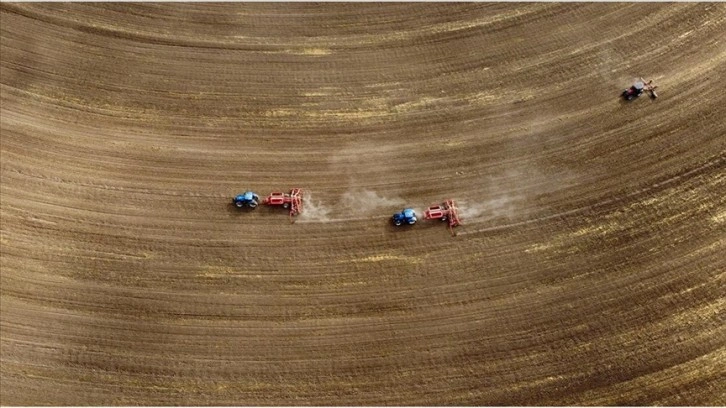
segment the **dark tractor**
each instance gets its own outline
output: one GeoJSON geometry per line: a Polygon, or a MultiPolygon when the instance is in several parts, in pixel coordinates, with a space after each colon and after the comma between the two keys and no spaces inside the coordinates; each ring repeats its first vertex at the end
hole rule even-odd
{"type": "Polygon", "coordinates": [[[630,101],[641,96],[644,92],[648,92],[651,99],[655,99],[658,95],[656,94],[655,90],[658,86],[652,85],[653,80],[646,82],[642,78],[636,81],[631,87],[627,88],[623,91],[621,95],[626,101],[630,101]]]}

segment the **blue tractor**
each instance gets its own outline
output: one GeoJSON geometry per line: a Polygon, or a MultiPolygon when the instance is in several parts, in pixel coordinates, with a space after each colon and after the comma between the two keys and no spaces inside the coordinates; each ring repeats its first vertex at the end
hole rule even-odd
{"type": "Polygon", "coordinates": [[[414,210],[410,208],[405,208],[401,212],[393,214],[392,221],[396,226],[400,226],[405,223],[405,224],[412,225],[416,223],[417,219],[416,215],[414,210]]]}
{"type": "Polygon", "coordinates": [[[257,207],[259,203],[259,199],[258,195],[250,191],[246,192],[236,196],[233,200],[234,205],[238,208],[242,208],[247,207],[253,209],[257,207]]]}

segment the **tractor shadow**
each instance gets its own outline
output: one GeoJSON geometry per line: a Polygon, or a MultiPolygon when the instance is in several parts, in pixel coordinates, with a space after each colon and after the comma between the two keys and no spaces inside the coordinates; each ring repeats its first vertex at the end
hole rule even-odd
{"type": "Polygon", "coordinates": [[[386,232],[389,234],[394,234],[411,232],[415,230],[418,225],[418,221],[415,225],[404,224],[397,226],[390,220],[386,220],[385,223],[386,232]]]}
{"type": "Polygon", "coordinates": [[[439,227],[442,228],[448,228],[448,224],[438,221],[429,220],[425,220],[419,219],[414,225],[404,224],[396,226],[391,219],[385,220],[385,229],[386,235],[401,234],[409,234],[416,233],[416,231],[421,231],[439,227]]]}
{"type": "Polygon", "coordinates": [[[239,208],[232,202],[228,202],[226,205],[227,212],[232,216],[236,217],[241,216],[256,211],[260,208],[254,209],[246,207],[239,208]]]}
{"type": "Polygon", "coordinates": [[[618,95],[619,103],[621,107],[629,107],[633,104],[637,103],[639,104],[643,102],[652,102],[650,103],[656,102],[658,98],[653,96],[650,92],[646,91],[639,96],[633,98],[629,100],[624,97],[622,93],[618,95]]]}
{"type": "Polygon", "coordinates": [[[634,100],[627,100],[621,96],[619,96],[618,99],[620,107],[623,108],[629,107],[636,101],[634,100]]]}
{"type": "Polygon", "coordinates": [[[228,215],[233,218],[245,217],[264,218],[270,217],[271,218],[278,218],[289,219],[289,210],[274,206],[259,205],[255,208],[243,207],[239,208],[231,201],[225,205],[228,215]]]}

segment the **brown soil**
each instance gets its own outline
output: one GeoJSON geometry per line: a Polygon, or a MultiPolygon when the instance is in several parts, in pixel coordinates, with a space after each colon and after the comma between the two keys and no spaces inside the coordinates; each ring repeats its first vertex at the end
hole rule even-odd
{"type": "Polygon", "coordinates": [[[1,403],[28,405],[423,405],[725,405],[726,330],[724,324],[726,271],[726,6],[716,3],[493,3],[225,4],[1,3],[1,142],[1,403]],[[307,192],[305,212],[293,225],[279,208],[235,211],[230,197],[251,188],[260,195],[300,186],[307,192]],[[441,223],[422,220],[412,228],[392,228],[388,217],[405,205],[420,210],[447,197],[460,202],[463,224],[454,238],[441,223]],[[619,92],[640,75],[658,83],[660,98],[622,102],[619,92]]]}

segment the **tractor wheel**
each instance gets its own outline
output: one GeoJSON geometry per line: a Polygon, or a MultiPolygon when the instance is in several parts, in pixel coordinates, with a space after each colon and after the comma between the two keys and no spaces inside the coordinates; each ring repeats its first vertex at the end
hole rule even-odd
{"type": "Polygon", "coordinates": [[[401,226],[402,224],[403,223],[399,220],[395,220],[397,221],[394,221],[394,224],[397,226],[401,226]]]}
{"type": "Polygon", "coordinates": [[[285,209],[288,209],[289,207],[289,203],[283,203],[282,207],[285,209]]]}
{"type": "Polygon", "coordinates": [[[250,201],[248,204],[249,207],[252,208],[256,208],[258,205],[259,204],[255,201],[250,201]]]}
{"type": "Polygon", "coordinates": [[[241,201],[235,201],[235,203],[234,203],[237,208],[242,208],[244,205],[245,204],[241,201]]]}

